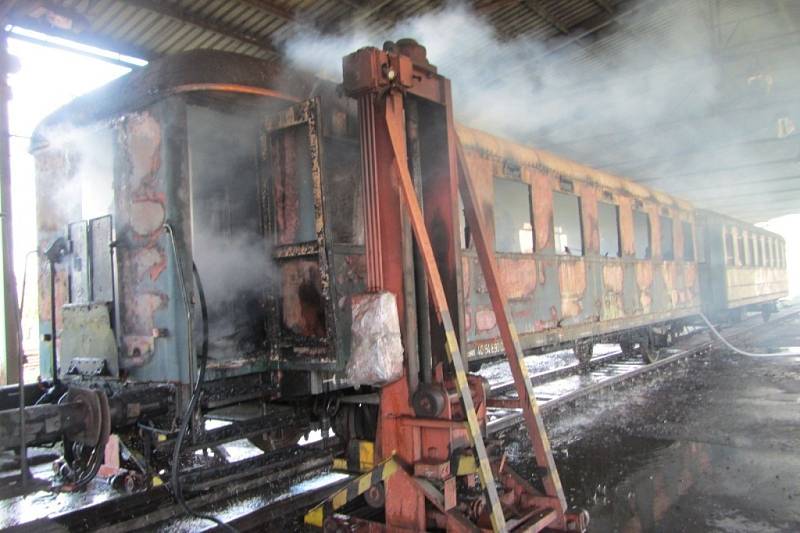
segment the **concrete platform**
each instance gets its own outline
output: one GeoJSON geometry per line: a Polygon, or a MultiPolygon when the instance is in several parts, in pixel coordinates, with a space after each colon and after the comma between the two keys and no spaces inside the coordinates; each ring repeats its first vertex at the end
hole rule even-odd
{"type": "MultiPolygon", "coordinates": [[[[720,351],[687,360],[670,375],[657,378],[654,382],[611,393],[547,424],[557,453],[557,462],[571,505],[588,509],[592,517],[590,532],[693,531],[756,532],[800,531],[800,356],[753,358],[720,351]]],[[[750,348],[760,351],[781,347],[793,347],[800,352],[800,317],[776,326],[769,334],[749,340],[750,348]]]]}

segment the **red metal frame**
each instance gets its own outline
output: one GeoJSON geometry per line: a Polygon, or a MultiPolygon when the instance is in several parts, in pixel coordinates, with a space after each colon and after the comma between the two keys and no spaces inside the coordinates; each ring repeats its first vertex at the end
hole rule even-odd
{"type": "MultiPolygon", "coordinates": [[[[411,41],[401,41],[385,50],[364,48],[344,58],[344,92],[358,99],[365,197],[366,247],[369,291],[389,290],[397,297],[399,317],[404,317],[402,222],[406,215],[419,249],[437,328],[432,324],[432,342],[442,341],[451,373],[440,363],[433,382],[446,400],[434,418],[415,416],[412,403],[414,379],[401,379],[382,388],[377,449],[384,459],[394,456],[402,467],[385,481],[385,528],[421,530],[434,526],[456,531],[472,531],[489,527],[498,532],[519,528],[536,531],[547,528],[580,530],[585,526],[583,516],[568,515],[563,493],[498,274],[485,223],[478,214],[474,190],[454,129],[449,83],[426,61],[424,48],[411,41]],[[505,466],[505,461],[491,462],[483,438],[487,401],[483,379],[467,374],[466,363],[459,346],[458,323],[454,324],[450,309],[460,310],[460,262],[456,211],[459,185],[494,308],[537,459],[544,476],[545,495],[540,493],[505,466]],[[407,162],[405,100],[409,96],[438,105],[443,150],[422,190],[427,202],[424,213],[407,162]],[[464,501],[458,494],[454,467],[460,454],[471,449],[477,457],[477,469],[487,499],[464,501]],[[431,481],[442,483],[442,493],[431,481]],[[497,482],[505,488],[501,497],[497,482]],[[432,243],[431,234],[436,235],[436,246],[432,243]]],[[[378,527],[338,516],[330,518],[371,530],[378,527]]],[[[407,363],[407,369],[420,368],[407,363]]]]}

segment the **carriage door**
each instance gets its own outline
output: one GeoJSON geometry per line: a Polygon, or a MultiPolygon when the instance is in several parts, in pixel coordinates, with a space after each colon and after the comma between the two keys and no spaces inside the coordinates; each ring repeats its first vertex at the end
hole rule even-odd
{"type": "Polygon", "coordinates": [[[262,185],[266,232],[274,263],[269,296],[268,324],[272,353],[288,363],[283,366],[305,368],[311,365],[329,362],[328,339],[332,338],[333,323],[325,243],[318,121],[318,100],[309,100],[267,117],[262,132],[262,185]]]}

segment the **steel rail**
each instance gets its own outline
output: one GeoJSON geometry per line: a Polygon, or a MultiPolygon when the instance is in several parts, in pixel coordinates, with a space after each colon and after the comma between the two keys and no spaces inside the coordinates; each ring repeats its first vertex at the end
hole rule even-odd
{"type": "MultiPolygon", "coordinates": [[[[549,382],[562,377],[579,373],[583,369],[593,370],[607,365],[611,363],[625,358],[624,354],[620,351],[604,354],[591,359],[587,365],[583,366],[579,363],[575,363],[552,369],[532,374],[530,380],[532,385],[537,385],[549,382]]],[[[494,397],[509,392],[513,391],[515,386],[513,381],[504,381],[491,385],[490,393],[490,397],[494,397]]]]}

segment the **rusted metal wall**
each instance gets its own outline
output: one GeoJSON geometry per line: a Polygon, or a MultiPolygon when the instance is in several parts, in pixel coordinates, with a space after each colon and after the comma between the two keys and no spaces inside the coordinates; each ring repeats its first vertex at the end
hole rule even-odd
{"type": "MultiPolygon", "coordinates": [[[[517,329],[525,348],[541,346],[581,337],[590,336],[686,316],[696,311],[700,304],[696,262],[682,259],[683,244],[682,221],[693,224],[694,216],[690,205],[616,177],[601,173],[532,149],[497,139],[481,132],[461,128],[459,132],[481,201],[483,216],[493,228],[494,209],[503,209],[503,205],[493,205],[493,182],[495,177],[516,180],[530,185],[535,253],[496,253],[517,329]],[[580,200],[584,252],[582,256],[559,255],[555,253],[553,230],[553,192],[568,187],[580,200]],[[600,256],[597,210],[598,200],[618,205],[621,258],[600,256]],[[650,215],[653,259],[634,259],[632,211],[635,207],[650,215]],[[673,219],[676,260],[661,260],[659,215],[666,215],[673,219]]],[[[462,252],[466,324],[472,358],[497,353],[501,349],[494,317],[475,253],[469,249],[462,252]]]]}

